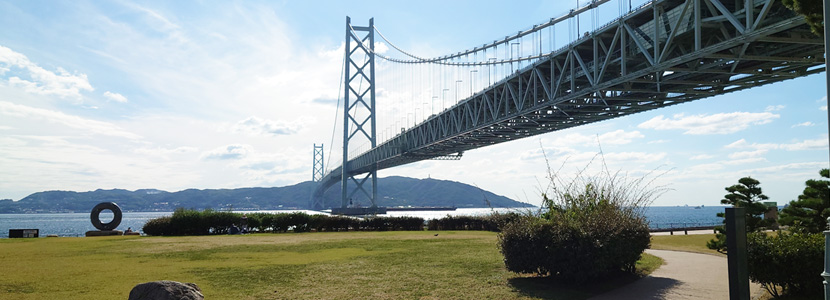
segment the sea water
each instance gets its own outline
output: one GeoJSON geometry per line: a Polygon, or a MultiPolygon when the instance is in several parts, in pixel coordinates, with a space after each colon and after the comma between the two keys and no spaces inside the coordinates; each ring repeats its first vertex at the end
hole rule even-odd
{"type": "MultiPolygon", "coordinates": [[[[91,224],[90,213],[57,213],[55,214],[0,214],[0,238],[8,238],[9,229],[39,229],[39,234],[42,238],[50,234],[61,236],[75,237],[84,236],[87,231],[96,230],[91,224]]],[[[676,206],[650,207],[646,209],[645,214],[651,228],[661,228],[716,225],[721,223],[723,219],[716,216],[718,212],[724,212],[724,206],[700,207],[676,206]]],[[[396,211],[388,212],[386,216],[409,216],[420,217],[426,220],[440,218],[447,216],[469,216],[484,215],[496,212],[504,213],[513,211],[521,213],[539,213],[539,208],[460,208],[454,211],[396,211]]],[[[129,228],[140,232],[146,221],[155,218],[172,215],[172,212],[124,212],[122,216],[122,220],[117,229],[122,230],[129,228]]],[[[317,214],[321,212],[298,210],[283,211],[263,211],[261,212],[277,213],[304,212],[310,214],[317,214]]],[[[107,222],[113,218],[102,212],[101,217],[102,222],[107,222]]]]}

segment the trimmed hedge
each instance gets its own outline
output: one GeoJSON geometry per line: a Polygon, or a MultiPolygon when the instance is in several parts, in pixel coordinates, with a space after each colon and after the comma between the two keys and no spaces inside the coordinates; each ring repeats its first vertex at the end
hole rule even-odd
{"type": "Polygon", "coordinates": [[[483,216],[449,216],[439,219],[435,219],[429,220],[427,225],[429,230],[476,230],[500,232],[502,227],[508,223],[519,219],[523,216],[514,212],[508,213],[495,213],[483,216]]]}
{"type": "Polygon", "coordinates": [[[363,219],[343,216],[311,215],[302,212],[282,213],[273,214],[269,213],[251,213],[247,214],[207,210],[203,211],[178,209],[169,217],[162,217],[149,220],[142,228],[147,235],[164,236],[228,234],[232,225],[240,226],[244,215],[250,232],[306,232],[314,230],[319,232],[346,231],[381,231],[404,230],[424,230],[424,219],[417,217],[375,217],[363,219]]]}
{"type": "Polygon", "coordinates": [[[749,277],[753,281],[759,283],[776,298],[783,295],[796,296],[803,296],[810,299],[820,299],[823,291],[823,279],[820,275],[823,270],[824,248],[824,235],[819,233],[812,234],[790,233],[779,232],[776,236],[769,236],[764,233],[752,233],[747,236],[747,249],[749,277]]]}
{"type": "MultiPolygon", "coordinates": [[[[302,212],[282,213],[250,213],[246,214],[208,210],[202,211],[182,209],[178,209],[169,217],[162,217],[150,220],[144,225],[143,230],[147,235],[164,236],[195,235],[228,234],[232,225],[240,226],[243,214],[246,218],[249,232],[306,232],[310,231],[323,232],[352,231],[417,231],[425,229],[425,219],[418,217],[372,217],[363,219],[345,216],[311,215],[302,212]]],[[[429,220],[428,225],[429,230],[474,230],[499,231],[506,224],[522,217],[517,213],[495,213],[487,216],[450,216],[440,219],[429,220]]]]}

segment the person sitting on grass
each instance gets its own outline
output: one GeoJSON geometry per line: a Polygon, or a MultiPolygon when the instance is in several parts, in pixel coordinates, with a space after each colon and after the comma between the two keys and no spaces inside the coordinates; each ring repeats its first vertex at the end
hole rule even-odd
{"type": "Polygon", "coordinates": [[[235,222],[230,228],[228,233],[232,235],[241,234],[240,229],[236,226],[235,222]]]}

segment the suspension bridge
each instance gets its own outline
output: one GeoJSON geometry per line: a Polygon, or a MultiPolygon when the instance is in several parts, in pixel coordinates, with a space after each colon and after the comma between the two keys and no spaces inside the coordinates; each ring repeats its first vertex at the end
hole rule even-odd
{"type": "Polygon", "coordinates": [[[319,183],[311,200],[311,209],[324,209],[323,193],[338,182],[341,186],[341,208],[347,208],[354,199],[361,198],[376,207],[378,170],[430,159],[460,159],[464,151],[732,92],[825,71],[823,38],[811,33],[803,18],[782,5],[780,0],[666,0],[650,1],[636,7],[623,0],[595,0],[564,15],[486,44],[439,57],[423,57],[401,48],[382,34],[371,19],[366,26],[353,25],[347,17],[342,90],[342,150],[339,167],[324,169],[322,146],[315,145],[313,180],[319,183]],[[603,25],[598,24],[598,7],[619,4],[619,16],[603,25]],[[580,30],[579,16],[590,14],[592,24],[588,30],[580,30]]]}

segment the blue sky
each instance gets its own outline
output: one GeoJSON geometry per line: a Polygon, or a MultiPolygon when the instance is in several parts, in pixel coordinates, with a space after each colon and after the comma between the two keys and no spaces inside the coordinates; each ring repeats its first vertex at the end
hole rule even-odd
{"type": "MultiPolygon", "coordinates": [[[[330,142],[335,107],[320,100],[337,99],[346,15],[359,25],[365,25],[370,17],[386,36],[405,49],[424,56],[442,55],[485,44],[568,12],[576,3],[561,1],[439,1],[400,2],[382,1],[262,1],[228,2],[198,1],[0,1],[0,92],[0,198],[19,199],[37,191],[154,188],[169,190],[288,185],[311,179],[312,144],[330,142]]],[[[654,205],[718,205],[725,188],[744,176],[756,177],[771,200],[783,205],[802,192],[805,180],[818,177],[818,170],[828,166],[828,131],[824,73],[468,152],[461,161],[427,161],[379,172],[381,176],[431,177],[473,184],[501,195],[536,204],[547,173],[542,148],[555,168],[565,160],[564,174],[586,165],[601,144],[609,168],[637,175],[652,169],[666,170],[657,183],[671,187],[654,205]]],[[[609,18],[619,8],[616,0],[601,8],[598,19],[609,18]]],[[[584,29],[592,27],[589,14],[579,22],[584,29]]]]}

